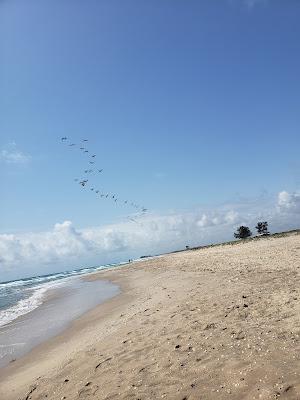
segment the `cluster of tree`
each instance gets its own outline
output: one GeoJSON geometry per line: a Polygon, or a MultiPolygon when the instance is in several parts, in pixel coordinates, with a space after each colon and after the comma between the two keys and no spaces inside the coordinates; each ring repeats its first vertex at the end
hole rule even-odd
{"type": "MultiPolygon", "coordinates": [[[[252,236],[252,233],[248,226],[240,226],[234,234],[234,237],[238,239],[244,239],[248,237],[252,236]]],[[[256,229],[258,234],[262,236],[265,235],[269,235],[268,226],[268,222],[266,221],[262,222],[258,222],[255,228],[256,229]]]]}

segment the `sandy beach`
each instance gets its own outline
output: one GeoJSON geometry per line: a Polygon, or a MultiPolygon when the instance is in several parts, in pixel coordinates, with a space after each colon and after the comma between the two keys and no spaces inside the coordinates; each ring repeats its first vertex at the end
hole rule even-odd
{"type": "Polygon", "coordinates": [[[92,275],[90,279],[108,280],[119,285],[122,290],[121,294],[91,310],[73,323],[64,333],[40,345],[28,354],[0,371],[0,400],[73,399],[182,399],[300,399],[300,234],[292,234],[284,237],[262,239],[239,244],[214,247],[171,254],[92,275]]]}

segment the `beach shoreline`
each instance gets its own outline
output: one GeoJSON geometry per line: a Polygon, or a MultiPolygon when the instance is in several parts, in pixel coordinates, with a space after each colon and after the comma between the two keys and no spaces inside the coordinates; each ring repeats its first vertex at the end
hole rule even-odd
{"type": "MultiPolygon", "coordinates": [[[[0,370],[10,363],[14,362],[40,344],[60,334],[75,320],[89,310],[108,299],[118,294],[119,290],[118,286],[114,285],[107,281],[100,280],[94,281],[85,280],[83,275],[69,278],[59,281],[59,285],[52,286],[45,289],[40,304],[28,312],[20,315],[8,323],[0,327],[0,370]]],[[[39,286],[36,290],[40,290],[39,286]]]]}
{"type": "Polygon", "coordinates": [[[33,399],[79,399],[89,397],[97,399],[130,398],[153,399],[161,398],[176,399],[212,399],[217,398],[225,399],[269,399],[280,396],[289,399],[296,399],[300,394],[300,358],[297,352],[300,348],[300,282],[299,271],[300,249],[299,235],[291,235],[283,237],[245,243],[240,246],[227,246],[187,251],[94,273],[84,278],[90,280],[98,279],[107,280],[118,285],[122,292],[84,314],[61,334],[38,346],[25,356],[0,371],[0,399],[7,400],[28,398],[33,399]]]}
{"type": "MultiPolygon", "coordinates": [[[[56,367],[65,361],[75,351],[81,349],[87,339],[92,339],[89,330],[98,319],[100,313],[100,323],[111,319],[114,314],[128,302],[131,297],[128,293],[130,286],[126,279],[121,279],[114,275],[115,270],[124,269],[124,265],[107,269],[81,276],[80,279],[87,281],[102,281],[112,283],[118,286],[119,293],[102,302],[79,317],[71,321],[68,326],[56,335],[44,341],[36,346],[29,352],[22,357],[12,362],[8,365],[0,369],[0,399],[15,399],[16,394],[15,389],[17,379],[20,393],[27,390],[27,380],[38,376],[41,371],[48,371],[56,367]],[[12,394],[6,393],[6,385],[10,378],[12,381],[12,394]],[[86,335],[83,341],[81,335],[85,332],[86,335]],[[26,373],[24,375],[24,369],[26,369],[26,373]]],[[[24,318],[21,315],[20,319],[24,318]]]]}

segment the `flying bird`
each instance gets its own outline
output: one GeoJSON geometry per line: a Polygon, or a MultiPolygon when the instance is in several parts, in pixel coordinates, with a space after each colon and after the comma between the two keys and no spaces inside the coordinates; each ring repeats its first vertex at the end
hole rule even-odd
{"type": "MultiPolygon", "coordinates": [[[[74,178],[74,181],[79,183],[82,187],[89,186],[90,190],[95,192],[96,194],[100,194],[102,199],[103,197],[112,199],[116,203],[127,205],[130,205],[137,210],[136,212],[137,218],[141,216],[148,211],[144,206],[139,205],[133,201],[127,200],[122,200],[118,198],[118,194],[113,195],[110,193],[102,193],[97,189],[88,185],[88,179],[84,179],[80,180],[79,178],[74,178]]],[[[61,142],[67,141],[66,145],[71,147],[79,145],[80,150],[84,153],[90,153],[90,159],[88,159],[90,165],[95,164],[95,158],[97,155],[90,152],[85,148],[83,143],[79,144],[72,143],[70,138],[65,137],[61,137],[61,142]]],[[[102,168],[100,169],[88,169],[84,170],[85,174],[96,172],[100,173],[104,172],[102,168]]],[[[140,225],[134,218],[127,218],[136,223],[140,225]]],[[[90,141],[87,139],[80,139],[84,143],[90,141]]]]}

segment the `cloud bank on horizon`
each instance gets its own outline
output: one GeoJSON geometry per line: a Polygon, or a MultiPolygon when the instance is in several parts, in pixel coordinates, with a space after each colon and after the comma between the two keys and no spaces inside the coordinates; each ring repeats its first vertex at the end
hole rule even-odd
{"type": "Polygon", "coordinates": [[[72,267],[90,264],[101,264],[127,258],[137,257],[143,254],[156,254],[182,248],[186,245],[195,246],[233,239],[233,233],[237,226],[245,224],[253,228],[259,219],[269,220],[271,231],[276,231],[299,228],[300,218],[300,192],[290,193],[282,190],[272,205],[265,200],[259,199],[255,201],[225,205],[214,210],[196,210],[188,212],[179,212],[166,215],[148,215],[143,217],[138,224],[126,222],[110,225],[83,229],[79,230],[74,227],[71,221],[56,223],[51,231],[35,233],[16,234],[0,234],[0,264],[3,272],[25,275],[31,271],[38,270],[40,274],[49,272],[49,266],[59,265],[72,267]]]}

